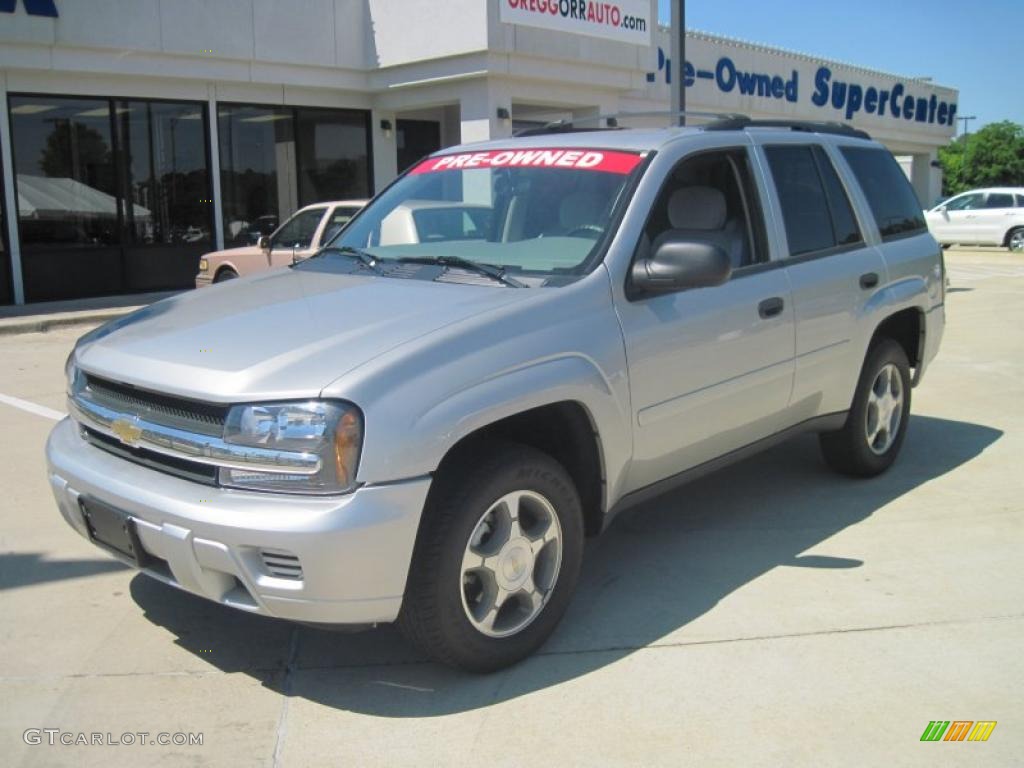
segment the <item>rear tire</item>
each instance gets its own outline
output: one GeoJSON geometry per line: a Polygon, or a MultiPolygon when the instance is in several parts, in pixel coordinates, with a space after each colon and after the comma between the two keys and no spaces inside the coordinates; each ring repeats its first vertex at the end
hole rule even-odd
{"type": "Polygon", "coordinates": [[[406,638],[436,661],[473,672],[489,672],[508,666],[533,653],[549,637],[565,612],[575,588],[582,559],[584,534],[581,504],[576,488],[566,470],[548,455],[522,444],[502,443],[466,456],[468,461],[451,464],[439,472],[430,491],[413,556],[398,624],[406,638]]]}
{"type": "Polygon", "coordinates": [[[1024,227],[1019,227],[1010,231],[1007,236],[1006,242],[1008,249],[1012,252],[1019,253],[1024,252],[1024,227]]]}
{"type": "Polygon", "coordinates": [[[901,345],[889,338],[878,340],[871,348],[864,363],[849,415],[843,428],[837,431],[819,434],[819,442],[826,463],[837,472],[857,477],[869,477],[877,475],[888,469],[896,459],[906,434],[910,414],[911,394],[910,368],[906,353],[901,345]]]}
{"type": "Polygon", "coordinates": [[[230,280],[237,279],[239,276],[237,272],[230,268],[224,268],[217,273],[214,279],[213,283],[219,283],[230,280]]]}

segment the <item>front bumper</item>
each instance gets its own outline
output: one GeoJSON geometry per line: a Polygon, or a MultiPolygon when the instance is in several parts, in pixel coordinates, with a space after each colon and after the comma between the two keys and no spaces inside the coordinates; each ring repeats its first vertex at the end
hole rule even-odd
{"type": "Polygon", "coordinates": [[[64,419],[53,429],[46,446],[50,482],[63,518],[82,536],[89,537],[79,506],[79,496],[92,497],[132,516],[142,546],[153,559],[143,570],[146,574],[208,599],[254,613],[297,621],[330,624],[369,624],[393,621],[398,615],[421,514],[431,479],[425,478],[361,488],[344,496],[327,498],[261,493],[208,487],[142,467],[109,454],[83,441],[74,420],[64,419]],[[302,570],[299,578],[282,578],[272,573],[263,552],[296,556],[302,570]]]}

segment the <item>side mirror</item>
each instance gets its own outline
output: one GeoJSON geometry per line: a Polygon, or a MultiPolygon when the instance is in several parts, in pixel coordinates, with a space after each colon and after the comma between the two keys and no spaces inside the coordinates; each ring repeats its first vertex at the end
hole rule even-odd
{"type": "Polygon", "coordinates": [[[263,235],[258,238],[257,244],[260,249],[264,251],[269,251],[271,247],[270,239],[267,235],[263,235]]]}
{"type": "Polygon", "coordinates": [[[722,248],[707,242],[669,239],[655,245],[653,253],[649,258],[636,261],[632,270],[632,286],[639,293],[670,293],[692,288],[716,286],[728,281],[732,268],[729,256],[722,248]]]}

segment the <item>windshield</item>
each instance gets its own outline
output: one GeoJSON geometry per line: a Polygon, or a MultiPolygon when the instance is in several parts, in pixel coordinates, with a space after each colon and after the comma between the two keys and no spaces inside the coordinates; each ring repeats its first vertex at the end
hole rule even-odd
{"type": "Polygon", "coordinates": [[[506,271],[546,275],[583,273],[611,222],[631,175],[642,161],[640,154],[599,150],[498,150],[433,157],[420,163],[378,198],[329,244],[333,247],[358,249],[379,260],[458,258],[497,267],[506,271]]]}

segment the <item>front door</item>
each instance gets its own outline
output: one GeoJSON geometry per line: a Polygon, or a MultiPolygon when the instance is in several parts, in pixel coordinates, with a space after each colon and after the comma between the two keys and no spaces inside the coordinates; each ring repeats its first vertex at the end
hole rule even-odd
{"type": "Polygon", "coordinates": [[[327,207],[315,207],[301,210],[295,214],[271,236],[270,267],[287,266],[297,260],[308,258],[314,251],[313,244],[327,211],[327,207]]]}
{"type": "Polygon", "coordinates": [[[952,243],[976,243],[978,235],[977,226],[978,215],[984,205],[984,193],[967,193],[954,198],[946,203],[943,210],[939,211],[936,232],[937,238],[943,242],[952,243]]]}
{"type": "Polygon", "coordinates": [[[642,256],[663,236],[711,242],[725,249],[733,261],[733,276],[723,285],[625,301],[619,310],[628,355],[631,393],[635,418],[634,460],[628,484],[633,489],[649,485],[784,429],[793,378],[794,323],[789,283],[785,271],[769,264],[762,208],[752,175],[749,149],[742,147],[703,152],[682,160],[670,174],[654,206],[637,250],[642,256]]]}

